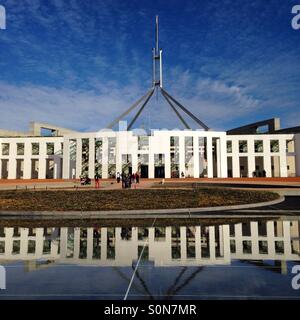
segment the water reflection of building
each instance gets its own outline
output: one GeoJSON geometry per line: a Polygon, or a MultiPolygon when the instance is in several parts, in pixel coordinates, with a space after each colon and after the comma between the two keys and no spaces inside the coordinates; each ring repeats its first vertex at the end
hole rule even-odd
{"type": "Polygon", "coordinates": [[[246,260],[271,260],[286,261],[291,260],[300,261],[300,249],[299,236],[300,224],[298,220],[290,221],[278,221],[240,223],[231,225],[208,226],[152,227],[133,227],[123,228],[119,227],[83,228],[22,228],[0,227],[0,261],[22,260],[26,261],[43,260],[50,262],[104,266],[130,266],[137,260],[142,252],[142,260],[150,261],[156,266],[191,266],[225,264],[230,264],[231,259],[246,260]]]}

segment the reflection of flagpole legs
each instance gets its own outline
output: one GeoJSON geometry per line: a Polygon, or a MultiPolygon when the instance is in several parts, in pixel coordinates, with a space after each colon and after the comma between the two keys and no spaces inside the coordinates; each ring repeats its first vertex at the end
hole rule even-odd
{"type": "MultiPolygon", "coordinates": [[[[129,277],[126,276],[119,268],[120,267],[113,267],[113,270],[115,270],[119,276],[127,282],[129,283],[130,281],[129,277]]],[[[143,294],[143,291],[139,289],[139,287],[137,285],[133,284],[134,289],[138,292],[142,294],[143,294]]]]}
{"type": "Polygon", "coordinates": [[[195,278],[195,277],[199,272],[203,270],[203,267],[198,267],[196,271],[191,274],[183,283],[172,291],[171,290],[171,294],[167,297],[170,298],[170,296],[172,296],[176,295],[179,291],[189,284],[191,280],[195,278]]]}
{"type": "Polygon", "coordinates": [[[154,300],[154,298],[147,286],[145,281],[144,280],[139,274],[138,270],[137,269],[136,274],[137,278],[140,280],[141,284],[145,291],[148,295],[151,300],[154,300]]]}
{"type": "Polygon", "coordinates": [[[167,291],[167,296],[169,296],[170,292],[172,292],[174,287],[176,287],[176,285],[177,285],[179,281],[182,277],[186,271],[187,269],[187,267],[184,267],[176,278],[173,284],[167,291]]]}

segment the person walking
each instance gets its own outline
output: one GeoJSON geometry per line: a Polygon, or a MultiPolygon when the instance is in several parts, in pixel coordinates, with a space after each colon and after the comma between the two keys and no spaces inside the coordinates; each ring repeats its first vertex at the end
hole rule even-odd
{"type": "Polygon", "coordinates": [[[122,185],[122,189],[124,189],[126,186],[126,180],[125,182],[126,178],[124,172],[125,171],[122,171],[121,176],[122,185]]]}
{"type": "Polygon", "coordinates": [[[97,171],[94,177],[95,181],[95,188],[100,188],[100,176],[98,172],[97,171]]]}
{"type": "Polygon", "coordinates": [[[136,176],[134,172],[131,176],[132,182],[134,185],[136,182],[136,176]]]}
{"type": "Polygon", "coordinates": [[[132,184],[134,189],[136,189],[136,175],[134,172],[132,175],[132,184]]]}
{"type": "Polygon", "coordinates": [[[128,188],[131,189],[132,181],[132,175],[130,174],[128,174],[128,188]]]}
{"type": "Polygon", "coordinates": [[[136,172],[135,176],[136,178],[136,183],[139,184],[140,176],[139,177],[139,172],[136,172]]]}
{"type": "Polygon", "coordinates": [[[121,173],[117,172],[117,183],[120,183],[120,174],[121,173]]]}

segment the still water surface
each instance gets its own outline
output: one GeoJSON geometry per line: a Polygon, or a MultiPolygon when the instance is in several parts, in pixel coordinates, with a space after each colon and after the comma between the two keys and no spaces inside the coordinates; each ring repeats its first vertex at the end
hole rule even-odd
{"type": "Polygon", "coordinates": [[[211,221],[206,219],[199,219],[191,224],[177,222],[168,224],[159,220],[135,223],[134,221],[115,223],[110,226],[99,221],[80,221],[79,228],[69,223],[34,222],[24,225],[20,222],[16,224],[10,222],[0,225],[0,265],[6,269],[6,290],[0,290],[0,299],[54,299],[166,299],[192,299],[263,298],[300,299],[300,290],[293,289],[292,280],[295,275],[291,273],[293,266],[300,264],[300,218],[290,216],[277,218],[256,218],[252,217],[234,220],[229,218],[211,221]]]}

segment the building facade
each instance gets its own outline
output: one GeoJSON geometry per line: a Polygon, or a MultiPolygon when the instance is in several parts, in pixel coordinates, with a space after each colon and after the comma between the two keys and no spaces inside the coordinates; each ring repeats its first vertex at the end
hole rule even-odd
{"type": "Polygon", "coordinates": [[[300,225],[298,219],[292,218],[287,220],[267,221],[253,221],[242,223],[216,225],[137,227],[59,227],[42,228],[0,227],[0,264],[14,260],[27,261],[43,260],[54,263],[106,266],[131,266],[133,262],[137,260],[143,250],[143,261],[148,261],[155,266],[189,266],[230,264],[232,260],[261,261],[275,260],[276,261],[300,261],[300,246],[299,237],[300,225]]]}
{"type": "Polygon", "coordinates": [[[239,134],[223,132],[198,130],[155,130],[149,135],[135,131],[119,130],[121,131],[104,130],[93,133],[85,133],[53,128],[50,136],[43,136],[36,128],[34,133],[15,136],[6,132],[0,136],[0,179],[77,179],[84,175],[93,178],[97,172],[104,179],[115,178],[117,172],[139,172],[142,178],[201,178],[254,177],[291,177],[300,176],[300,132],[289,133],[281,132],[261,134],[245,133],[239,134]]]}

